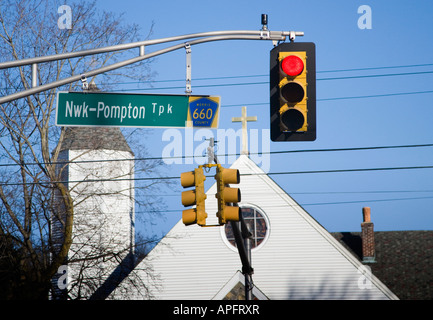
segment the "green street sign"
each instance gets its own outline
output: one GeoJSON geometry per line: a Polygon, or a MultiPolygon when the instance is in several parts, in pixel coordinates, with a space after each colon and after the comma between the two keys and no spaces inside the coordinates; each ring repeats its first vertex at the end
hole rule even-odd
{"type": "Polygon", "coordinates": [[[177,95],[162,95],[110,93],[57,92],[56,126],[103,126],[126,127],[188,127],[217,128],[218,124],[220,103],[220,97],[212,96],[177,95]]]}

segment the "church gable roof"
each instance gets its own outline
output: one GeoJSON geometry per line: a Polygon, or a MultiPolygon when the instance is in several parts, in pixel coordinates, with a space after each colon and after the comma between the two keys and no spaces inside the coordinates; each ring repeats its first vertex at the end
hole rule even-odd
{"type": "MultiPolygon", "coordinates": [[[[241,207],[253,207],[266,216],[267,234],[265,241],[252,250],[253,283],[268,299],[392,299],[396,298],[379,280],[365,270],[362,264],[301,207],[246,155],[241,155],[230,167],[239,169],[241,176],[240,187],[242,195],[241,207]],[[365,279],[371,286],[362,285],[365,279]]],[[[222,288],[232,279],[234,272],[243,268],[237,251],[227,240],[224,227],[202,228],[196,225],[186,227],[180,220],[165,237],[149,254],[141,263],[150,263],[160,281],[153,291],[155,299],[207,299],[220,298],[217,293],[226,292],[222,288]]],[[[206,211],[210,225],[216,221],[217,205],[215,199],[216,183],[207,190],[206,211]]]]}

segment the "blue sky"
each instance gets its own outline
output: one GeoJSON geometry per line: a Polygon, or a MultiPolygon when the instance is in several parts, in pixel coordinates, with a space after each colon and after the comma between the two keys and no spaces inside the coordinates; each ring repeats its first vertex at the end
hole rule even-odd
{"type": "MultiPolygon", "coordinates": [[[[98,2],[98,7],[107,11],[124,12],[124,21],[140,25],[144,37],[154,21],[153,39],[200,32],[230,30],[257,30],[261,29],[260,14],[268,13],[268,28],[273,31],[304,31],[305,37],[298,37],[296,41],[315,42],[317,70],[317,140],[313,142],[270,142],[270,151],[287,151],[433,144],[432,124],[433,120],[433,42],[431,41],[433,1],[374,1],[370,0],[304,1],[204,1],[167,1],[105,0],[98,2]],[[358,28],[358,9],[362,4],[371,7],[372,29],[358,28]]],[[[433,169],[425,169],[270,175],[273,179],[329,231],[359,231],[362,220],[362,207],[369,205],[376,231],[399,230],[433,230],[433,169]]],[[[192,47],[192,94],[216,95],[221,97],[220,128],[239,130],[240,124],[231,122],[231,118],[241,116],[241,106],[245,104],[249,116],[257,116],[259,121],[248,124],[249,129],[269,129],[269,52],[272,48],[272,41],[250,41],[241,40],[206,43],[192,47]],[[240,83],[244,85],[226,86],[231,83],[240,83]],[[201,78],[214,78],[205,82],[201,78]]],[[[355,151],[331,151],[271,154],[269,172],[289,172],[371,168],[415,167],[433,165],[433,146],[355,151]]],[[[156,72],[152,91],[147,84],[125,86],[123,90],[151,93],[183,94],[185,81],[176,81],[185,79],[185,50],[179,50],[156,58],[152,65],[152,71],[156,72]]],[[[156,220],[153,232],[165,233],[181,218],[180,185],[177,193],[168,190],[164,198],[168,205],[168,212],[156,220]]],[[[165,129],[152,129],[148,140],[152,156],[159,157],[168,142],[161,141],[165,129]]],[[[167,171],[170,177],[193,169],[197,164],[172,164],[167,171]]],[[[207,187],[214,182],[209,178],[207,187]]],[[[146,52],[156,50],[150,46],[146,52]]]]}

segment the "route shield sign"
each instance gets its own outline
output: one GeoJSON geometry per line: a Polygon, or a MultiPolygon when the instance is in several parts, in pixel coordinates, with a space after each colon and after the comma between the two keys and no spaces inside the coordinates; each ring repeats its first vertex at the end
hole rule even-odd
{"type": "Polygon", "coordinates": [[[56,126],[103,126],[126,127],[188,127],[217,128],[219,119],[220,97],[214,96],[172,95],[162,95],[110,93],[58,92],[57,98],[56,121],[56,126]]]}

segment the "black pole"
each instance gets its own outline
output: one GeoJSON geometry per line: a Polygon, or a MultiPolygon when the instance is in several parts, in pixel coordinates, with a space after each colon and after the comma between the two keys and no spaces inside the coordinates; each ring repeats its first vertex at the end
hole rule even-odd
{"type": "Polygon", "coordinates": [[[252,279],[253,269],[251,265],[251,239],[252,235],[249,231],[247,226],[243,218],[242,212],[242,208],[240,208],[239,219],[241,226],[241,230],[239,230],[238,223],[233,221],[230,221],[233,231],[236,243],[242,264],[242,272],[245,277],[245,300],[251,300],[252,284],[252,279]]]}
{"type": "MultiPolygon", "coordinates": [[[[242,212],[242,208],[239,208],[239,221],[241,225],[241,231],[239,230],[238,223],[234,221],[230,221],[231,226],[234,234],[236,244],[238,251],[242,264],[242,272],[245,277],[245,300],[251,300],[252,296],[253,283],[252,280],[253,269],[251,263],[251,241],[252,235],[247,226],[244,220],[242,212]]],[[[208,148],[208,159],[209,163],[215,162],[217,164],[219,163],[217,157],[213,151],[215,144],[215,142],[213,138],[210,139],[210,144],[208,148]]]]}

